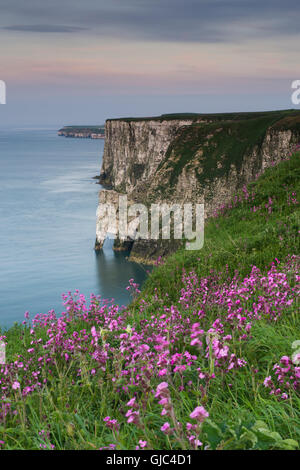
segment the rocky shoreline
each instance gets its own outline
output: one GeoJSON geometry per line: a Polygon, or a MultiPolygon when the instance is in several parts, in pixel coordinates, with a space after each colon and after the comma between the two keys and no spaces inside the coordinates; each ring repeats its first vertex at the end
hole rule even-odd
{"type": "Polygon", "coordinates": [[[105,137],[105,127],[103,126],[66,126],[58,130],[58,136],[61,136],[73,138],[83,138],[100,139],[104,139],[105,137]]]}

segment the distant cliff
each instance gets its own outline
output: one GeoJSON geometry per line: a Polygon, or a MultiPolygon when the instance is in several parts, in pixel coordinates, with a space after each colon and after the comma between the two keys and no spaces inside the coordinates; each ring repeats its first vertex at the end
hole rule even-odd
{"type": "Polygon", "coordinates": [[[104,139],[105,137],[105,126],[66,126],[58,130],[58,135],[61,136],[77,138],[85,138],[100,139],[104,139]]]}
{"type": "MultiPolygon", "coordinates": [[[[100,193],[100,202],[116,201],[119,193],[127,194],[130,200],[147,204],[154,202],[204,202],[206,218],[210,216],[220,205],[229,201],[236,192],[245,184],[251,181],[267,167],[283,159],[300,140],[300,111],[289,110],[257,113],[244,113],[167,115],[151,118],[127,118],[107,121],[105,127],[106,137],[100,181],[107,189],[100,193]]],[[[130,258],[142,261],[151,261],[159,255],[166,254],[178,244],[154,241],[140,241],[133,242],[130,258]]],[[[103,243],[103,234],[98,231],[99,223],[106,216],[98,210],[97,219],[96,248],[101,248],[103,243]]],[[[116,241],[116,246],[119,250],[123,245],[116,241]]]]}

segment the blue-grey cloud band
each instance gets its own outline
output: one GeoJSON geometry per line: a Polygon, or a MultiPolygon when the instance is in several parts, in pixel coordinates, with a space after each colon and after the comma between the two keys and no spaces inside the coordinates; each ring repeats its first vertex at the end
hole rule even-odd
{"type": "Polygon", "coordinates": [[[300,7],[297,0],[288,0],[284,2],[277,0],[267,0],[263,2],[256,0],[129,0],[109,0],[88,0],[84,2],[73,0],[54,0],[48,4],[30,0],[1,0],[1,26],[8,30],[32,33],[78,33],[84,30],[103,36],[122,37],[156,41],[227,42],[240,38],[291,35],[299,34],[300,7]]]}

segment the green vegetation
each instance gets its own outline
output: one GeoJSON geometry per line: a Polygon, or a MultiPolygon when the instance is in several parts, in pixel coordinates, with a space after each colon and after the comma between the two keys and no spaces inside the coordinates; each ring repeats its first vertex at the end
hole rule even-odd
{"type": "Polygon", "coordinates": [[[212,269],[220,271],[226,266],[229,275],[233,276],[236,270],[243,276],[249,273],[253,264],[264,271],[276,257],[282,261],[288,254],[299,253],[299,234],[300,218],[299,203],[295,204],[290,202],[293,192],[300,195],[300,174],[299,153],[295,153],[292,158],[266,170],[260,178],[247,186],[249,198],[234,207],[235,198],[233,194],[233,208],[220,208],[220,213],[225,213],[216,218],[212,218],[206,223],[205,234],[205,244],[202,250],[198,252],[181,249],[171,256],[163,266],[153,272],[147,281],[144,289],[144,293],[149,293],[155,288],[162,294],[168,292],[170,300],[176,298],[183,268],[187,271],[193,269],[199,277],[208,275],[212,269]],[[268,211],[270,197],[272,204],[271,212],[268,211]]]}
{"type": "Polygon", "coordinates": [[[108,121],[117,121],[134,122],[154,120],[161,121],[175,120],[179,119],[196,120],[202,119],[205,121],[241,120],[247,119],[251,119],[264,116],[270,116],[279,114],[283,117],[288,114],[298,114],[299,116],[300,110],[291,109],[289,110],[272,111],[252,112],[239,112],[217,113],[175,113],[163,114],[159,116],[133,117],[128,117],[108,119],[108,121]]]}
{"type": "MultiPolygon", "coordinates": [[[[163,160],[155,172],[165,171],[168,178],[167,188],[175,185],[184,167],[189,168],[189,165],[194,165],[197,178],[202,187],[207,185],[215,179],[228,175],[233,164],[238,174],[244,161],[250,156],[255,149],[259,150],[266,134],[267,130],[278,129],[300,130],[300,115],[296,112],[285,112],[253,113],[238,114],[230,116],[235,120],[222,120],[215,122],[196,124],[179,129],[176,137],[170,145],[163,160]]],[[[258,170],[260,165],[258,160],[256,169],[254,164],[252,170],[254,175],[258,170]]]]}
{"type": "Polygon", "coordinates": [[[94,126],[83,125],[85,126],[66,126],[58,130],[58,135],[62,135],[66,137],[92,137],[93,134],[100,135],[98,136],[104,137],[105,135],[105,127],[104,125],[98,126],[92,125],[94,126]]]}
{"type": "Polygon", "coordinates": [[[203,250],[190,252],[181,249],[153,270],[142,292],[130,281],[134,296],[132,304],[123,312],[117,306],[102,305],[93,297],[89,308],[82,297],[65,297],[65,315],[58,321],[53,312],[35,319],[34,327],[17,325],[5,332],[9,366],[6,374],[3,367],[0,376],[2,391],[2,413],[0,417],[0,445],[5,449],[53,448],[58,449],[97,449],[101,448],[134,449],[138,446],[149,449],[295,449],[300,447],[300,419],[299,368],[292,362],[293,342],[300,339],[299,305],[297,300],[299,273],[299,251],[299,230],[300,152],[270,169],[233,199],[232,204],[220,208],[219,215],[209,220],[206,226],[203,250]],[[278,386],[273,366],[278,363],[282,375],[292,377],[278,386]]]}

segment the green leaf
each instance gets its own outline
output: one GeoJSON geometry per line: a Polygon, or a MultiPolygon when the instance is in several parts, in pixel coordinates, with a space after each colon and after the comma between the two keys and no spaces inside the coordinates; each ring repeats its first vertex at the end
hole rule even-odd
{"type": "Polygon", "coordinates": [[[276,443],[276,447],[280,449],[287,450],[295,450],[299,448],[299,446],[298,442],[292,439],[287,439],[283,440],[279,441],[281,442],[276,443]]]}
{"type": "Polygon", "coordinates": [[[258,441],[258,439],[256,435],[253,431],[243,427],[242,431],[243,430],[244,431],[240,438],[240,442],[243,443],[243,442],[245,443],[249,442],[252,444],[252,448],[254,448],[256,445],[258,441]]]}

